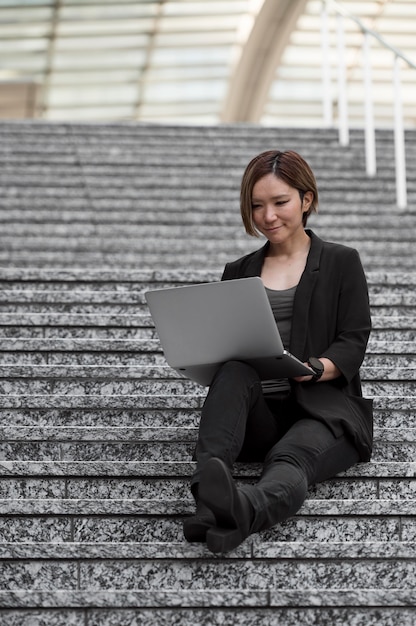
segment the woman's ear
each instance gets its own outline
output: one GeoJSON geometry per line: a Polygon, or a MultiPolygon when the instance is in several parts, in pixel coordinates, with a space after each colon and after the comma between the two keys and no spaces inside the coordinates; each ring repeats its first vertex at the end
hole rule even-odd
{"type": "Polygon", "coordinates": [[[302,210],[303,212],[307,212],[311,206],[313,202],[314,198],[314,194],[312,191],[308,191],[304,193],[302,205],[302,210]]]}

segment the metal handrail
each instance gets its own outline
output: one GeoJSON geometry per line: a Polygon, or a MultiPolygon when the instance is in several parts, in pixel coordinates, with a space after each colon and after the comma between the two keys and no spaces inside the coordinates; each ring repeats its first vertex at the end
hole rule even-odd
{"type": "Polygon", "coordinates": [[[412,68],[416,69],[416,63],[415,63],[399,50],[384,39],[380,34],[366,26],[360,19],[351,13],[342,6],[341,3],[336,0],[325,0],[326,5],[333,5],[336,12],[348,18],[356,23],[360,28],[363,32],[367,33],[376,39],[381,43],[383,47],[387,48],[394,53],[394,55],[400,58],[406,62],[412,68]]]}
{"type": "Polygon", "coordinates": [[[363,42],[363,69],[364,75],[366,170],[368,176],[376,176],[376,158],[374,120],[372,97],[370,50],[370,38],[374,38],[385,48],[393,52],[394,120],[395,160],[396,178],[396,199],[398,208],[407,208],[407,191],[404,129],[401,96],[400,60],[404,61],[411,69],[416,69],[416,64],[399,50],[387,42],[380,34],[368,27],[357,17],[352,14],[335,0],[323,0],[322,4],[321,27],[322,54],[323,62],[323,101],[324,123],[328,126],[332,126],[332,101],[330,90],[329,28],[328,23],[329,8],[332,7],[337,16],[338,64],[338,98],[339,120],[339,143],[345,146],[349,144],[348,116],[347,107],[345,59],[343,17],[351,20],[358,25],[364,35],[363,42]]]}

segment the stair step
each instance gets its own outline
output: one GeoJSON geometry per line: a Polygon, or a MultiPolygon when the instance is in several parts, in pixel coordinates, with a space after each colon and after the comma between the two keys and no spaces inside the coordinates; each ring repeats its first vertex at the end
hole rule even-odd
{"type": "MultiPolygon", "coordinates": [[[[162,364],[166,363],[161,354],[160,345],[148,343],[152,340],[157,342],[155,330],[148,317],[148,327],[145,320],[141,326],[127,326],[109,327],[90,324],[91,320],[87,320],[87,326],[80,324],[71,315],[70,324],[59,326],[57,316],[51,318],[40,316],[41,324],[33,326],[28,325],[31,319],[36,323],[39,319],[37,315],[25,316],[24,322],[27,326],[15,326],[11,314],[6,314],[6,321],[0,312],[0,336],[4,341],[6,353],[25,354],[36,354],[41,357],[43,345],[53,346],[50,352],[53,359],[54,352],[59,353],[60,359],[70,358],[71,354],[76,358],[82,359],[82,353],[93,353],[105,350],[114,354],[128,349],[129,353],[142,352],[141,358],[154,364],[162,364]],[[1,327],[1,320],[11,323],[1,327]],[[144,350],[141,350],[141,341],[145,341],[144,350]],[[31,343],[33,339],[42,340],[37,343],[31,343]],[[8,339],[13,339],[15,343],[8,343],[8,339]],[[146,350],[146,345],[153,350],[146,350]],[[27,340],[22,344],[22,338],[27,340]],[[27,351],[24,346],[30,346],[27,351]],[[55,345],[51,340],[56,341],[55,345]]],[[[407,349],[408,344],[413,345],[416,335],[411,317],[393,319],[387,318],[384,325],[384,318],[373,317],[373,327],[370,338],[369,347],[369,353],[382,353],[387,344],[391,346],[391,354],[400,353],[403,343],[403,352],[407,349]]],[[[14,322],[18,323],[19,317],[15,316],[14,322]]],[[[64,314],[64,320],[69,318],[64,314]]]]}
{"type": "MultiPolygon", "coordinates": [[[[6,477],[45,476],[60,477],[107,476],[112,477],[147,477],[151,478],[162,477],[180,478],[185,476],[189,477],[193,471],[195,464],[191,460],[181,461],[168,460],[152,461],[120,461],[114,460],[106,461],[102,459],[91,461],[68,461],[56,460],[52,461],[46,460],[0,460],[0,477],[6,477]]],[[[389,461],[381,460],[377,462],[373,458],[371,462],[358,464],[344,472],[340,473],[337,477],[356,478],[415,478],[416,462],[412,460],[402,461],[389,461]]],[[[261,467],[257,464],[237,464],[235,474],[237,478],[254,479],[260,475],[261,467]]]]}
{"type": "MultiPolygon", "coordinates": [[[[159,515],[181,515],[194,513],[194,503],[192,499],[186,501],[182,499],[130,499],[125,498],[103,499],[69,499],[65,498],[31,499],[0,499],[0,505],[3,515],[159,515]]],[[[296,515],[311,515],[318,516],[333,515],[342,516],[349,515],[372,516],[384,515],[393,516],[414,516],[416,499],[387,500],[379,499],[370,500],[366,499],[314,499],[306,501],[296,515]]]]}
{"type": "MultiPolygon", "coordinates": [[[[409,207],[399,211],[395,205],[395,184],[391,164],[394,153],[393,132],[377,130],[378,175],[372,180],[364,176],[364,132],[352,129],[350,147],[340,148],[336,129],[272,129],[244,125],[195,128],[138,124],[53,124],[28,122],[0,124],[0,190],[2,194],[0,272],[0,565],[3,584],[0,593],[0,622],[12,626],[110,626],[233,625],[295,626],[313,624],[382,626],[414,624],[415,571],[416,431],[414,422],[416,313],[414,239],[416,130],[406,133],[409,207]],[[310,489],[299,514],[266,531],[253,535],[228,556],[211,554],[204,545],[187,544],[183,539],[182,521],[195,510],[188,483],[195,467],[192,457],[206,389],[183,379],[167,365],[144,298],[146,290],[220,280],[225,262],[259,248],[263,242],[244,235],[238,203],[241,174],[250,157],[270,147],[270,142],[300,151],[311,163],[320,187],[320,213],[309,220],[317,235],[358,248],[367,274],[373,322],[367,353],[361,370],[364,394],[375,401],[374,453],[370,462],[359,464],[310,489]]],[[[253,483],[261,473],[261,464],[235,464],[234,473],[238,482],[253,483]]]]}
{"type": "MultiPolygon", "coordinates": [[[[83,326],[143,328],[155,328],[148,312],[144,310],[140,315],[135,312],[108,314],[103,312],[77,313],[70,313],[63,311],[58,313],[54,311],[44,312],[29,311],[13,312],[0,312],[0,325],[7,326],[14,326],[18,325],[27,326],[58,326],[62,327],[73,326],[83,326]]],[[[375,314],[371,317],[374,330],[385,329],[416,329],[416,315],[379,315],[375,314]]]]}
{"type": "MultiPolygon", "coordinates": [[[[44,379],[53,379],[57,384],[62,379],[66,379],[67,390],[71,390],[70,379],[83,379],[87,378],[91,381],[109,380],[115,385],[117,380],[136,381],[138,386],[147,380],[153,382],[153,388],[157,391],[157,381],[166,380],[181,381],[177,373],[168,366],[155,364],[143,365],[123,365],[113,364],[105,365],[101,364],[67,365],[54,364],[44,365],[39,363],[32,365],[17,365],[10,364],[0,365],[0,394],[6,383],[11,394],[19,383],[19,389],[23,390],[25,378],[28,386],[33,385],[35,392],[42,392],[42,386],[34,382],[44,379]],[[7,378],[7,383],[2,382],[1,378],[7,378]],[[19,381],[14,386],[14,379],[19,379],[19,381]]],[[[373,359],[373,364],[367,363],[361,369],[361,376],[363,381],[375,380],[392,381],[411,381],[416,379],[416,367],[413,359],[395,358],[389,355],[384,358],[373,359]]],[[[133,391],[140,389],[135,384],[133,391]]],[[[59,394],[59,386],[55,389],[59,394]]],[[[167,393],[171,391],[167,387],[167,393]]]]}
{"type": "MultiPolygon", "coordinates": [[[[354,589],[312,588],[307,587],[300,590],[282,588],[264,591],[260,590],[232,589],[221,591],[221,598],[226,606],[244,609],[241,618],[244,624],[253,623],[245,620],[244,615],[249,607],[274,607],[272,615],[278,616],[277,607],[303,606],[316,609],[317,605],[329,607],[361,606],[379,607],[377,606],[408,607],[412,605],[412,590],[404,590],[400,587],[383,589],[378,586],[373,588],[354,589]]],[[[94,607],[176,607],[218,607],[218,591],[214,589],[194,589],[190,590],[178,589],[173,590],[161,588],[160,590],[142,590],[134,589],[125,592],[117,590],[94,591],[94,607]]],[[[5,600],[15,606],[26,607],[38,606],[43,607],[91,607],[91,598],[88,592],[72,590],[40,591],[13,590],[0,592],[0,606],[4,606],[5,600]]],[[[410,621],[396,623],[413,626],[410,621]]],[[[273,621],[266,624],[282,624],[282,621],[273,621]]],[[[203,624],[212,622],[199,621],[194,623],[203,624]]],[[[289,622],[294,625],[305,622],[289,622]]],[[[365,623],[377,624],[376,620],[365,623]]],[[[354,611],[349,609],[352,619],[354,611]]],[[[238,616],[240,624],[240,614],[232,613],[238,616]]],[[[222,621],[214,623],[226,623],[222,621]]],[[[333,623],[331,621],[321,623],[333,623]]]]}
{"type": "MultiPolygon", "coordinates": [[[[44,407],[52,407],[54,402],[59,403],[54,406],[63,408],[62,399],[67,397],[68,407],[73,406],[84,399],[89,405],[94,397],[109,401],[113,398],[113,406],[128,406],[122,402],[124,397],[127,403],[133,398],[142,398],[143,402],[140,406],[145,406],[144,399],[149,399],[149,408],[155,408],[154,403],[162,396],[174,406],[181,407],[182,401],[186,396],[193,395],[199,398],[206,396],[206,388],[196,383],[183,379],[176,379],[164,378],[148,380],[126,378],[117,380],[111,379],[33,379],[20,379],[0,380],[0,407],[15,407],[22,406],[21,402],[25,400],[28,406],[35,408],[42,399],[45,403],[44,407]],[[29,400],[32,396],[33,402],[29,400]]],[[[411,398],[415,396],[414,369],[402,368],[390,373],[386,367],[385,380],[380,379],[380,370],[363,372],[363,389],[365,397],[382,396],[399,396],[411,398]]]]}
{"type": "MultiPolygon", "coordinates": [[[[91,593],[108,590],[129,592],[133,591],[151,594],[165,589],[173,595],[173,591],[189,593],[211,589],[222,595],[224,589],[230,590],[230,580],[234,580],[239,589],[255,592],[269,591],[272,597],[279,595],[281,589],[291,590],[294,599],[301,588],[317,594],[327,589],[337,590],[345,589],[347,579],[349,589],[397,589],[414,590],[414,566],[411,560],[376,557],[366,560],[311,559],[305,560],[262,558],[248,560],[249,550],[241,548],[236,556],[223,559],[204,558],[184,560],[179,564],[176,559],[166,559],[160,562],[147,560],[143,562],[126,559],[87,561],[59,560],[53,561],[4,563],[3,568],[12,591],[31,589],[35,591],[82,591],[91,593]]],[[[403,593],[402,598],[409,598],[410,594],[403,593]]],[[[275,600],[278,604],[282,602],[280,598],[275,600]]],[[[383,599],[380,593],[379,602],[383,599]]]]}
{"type": "MultiPolygon", "coordinates": [[[[238,233],[237,229],[241,228],[240,217],[233,204],[228,210],[212,206],[210,211],[201,215],[202,211],[187,212],[162,209],[154,213],[144,212],[138,216],[137,211],[137,202],[101,199],[94,202],[95,210],[91,209],[87,201],[81,198],[57,207],[55,201],[45,198],[39,207],[26,199],[9,197],[1,200],[3,208],[0,214],[0,222],[5,233],[14,234],[13,226],[19,225],[20,233],[24,227],[29,232],[40,232],[44,224],[51,228],[75,227],[80,230],[82,225],[92,226],[96,221],[96,210],[100,209],[100,219],[99,224],[103,233],[113,225],[156,225],[181,224],[187,227],[203,223],[214,228],[235,225],[234,235],[238,233]]],[[[359,206],[354,205],[349,208],[349,215],[342,214],[345,206],[338,203],[338,198],[330,201],[329,197],[320,209],[318,217],[310,217],[310,226],[324,230],[337,227],[350,227],[375,228],[380,227],[397,229],[401,226],[413,229],[415,208],[411,207],[407,210],[399,209],[394,204],[384,205],[377,210],[375,205],[359,206]],[[375,225],[375,214],[378,218],[375,225]]]]}
{"type": "MultiPolygon", "coordinates": [[[[0,268],[0,281],[16,281],[20,284],[31,282],[41,282],[50,283],[49,288],[57,283],[67,285],[75,284],[80,285],[90,284],[105,285],[114,289],[125,288],[132,284],[165,283],[185,283],[210,282],[219,279],[218,272],[222,272],[222,267],[200,269],[178,267],[171,270],[165,268],[160,270],[146,269],[128,269],[118,268],[114,270],[91,268],[78,269],[74,268],[37,268],[33,266],[29,268],[5,267],[0,268]]],[[[370,285],[397,286],[407,289],[416,284],[416,272],[404,273],[387,270],[373,272],[367,272],[367,279],[370,285]]]]}
{"type": "MultiPolygon", "coordinates": [[[[81,514],[70,518],[60,515],[4,515],[0,516],[0,526],[3,540],[14,543],[39,542],[96,542],[111,543],[115,541],[133,543],[140,542],[180,542],[185,550],[188,545],[184,542],[182,525],[186,516],[163,516],[121,515],[105,516],[81,514]]],[[[389,542],[394,541],[414,541],[414,517],[387,516],[351,515],[342,518],[335,514],[322,516],[308,515],[298,515],[246,541],[245,550],[251,541],[273,542],[286,541],[298,542],[300,539],[305,542],[329,541],[334,542],[367,542],[370,536],[373,541],[389,542]]]]}
{"type": "MultiPolygon", "coordinates": [[[[200,420],[200,410],[189,408],[169,408],[161,409],[147,408],[118,409],[100,408],[80,409],[68,407],[64,409],[19,407],[17,408],[0,408],[0,426],[9,426],[12,422],[18,430],[23,427],[102,427],[160,429],[171,427],[182,429],[197,428],[200,420]]],[[[412,399],[400,398],[389,398],[385,396],[375,398],[374,407],[376,429],[401,429],[414,428],[414,423],[412,399]]]]}
{"type": "MultiPolygon", "coordinates": [[[[78,224],[71,222],[71,239],[68,240],[68,224],[58,224],[45,222],[40,224],[30,224],[26,218],[24,223],[14,222],[9,224],[2,222],[0,241],[10,249],[17,249],[23,238],[26,249],[39,247],[45,242],[45,251],[58,246],[60,241],[65,241],[64,250],[76,246],[82,248],[85,241],[89,241],[92,249],[97,245],[112,247],[112,241],[116,244],[122,240],[124,246],[135,245],[140,242],[143,252],[151,251],[154,240],[155,226],[129,223],[113,223],[104,228],[84,222],[78,224]]],[[[359,249],[373,248],[380,249],[373,240],[379,239],[392,245],[394,243],[393,251],[397,249],[397,241],[404,247],[405,242],[410,243],[414,240],[413,233],[414,215],[407,225],[403,223],[393,225],[384,223],[381,219],[372,227],[370,244],[368,232],[363,224],[336,225],[326,226],[320,222],[310,225],[318,235],[329,240],[355,241],[359,249]]],[[[210,241],[215,235],[215,245],[238,238],[244,243],[248,243],[245,235],[238,233],[239,224],[231,224],[226,226],[221,226],[220,232],[217,224],[210,225],[173,223],[158,225],[159,245],[164,248],[172,244],[172,239],[179,242],[183,240],[185,227],[186,234],[193,242],[199,238],[210,241]]],[[[178,249],[174,244],[173,249],[178,249]]]]}
{"type": "MultiPolygon", "coordinates": [[[[88,594],[81,592],[53,592],[46,595],[42,593],[30,592],[28,598],[33,600],[34,607],[20,609],[0,610],[8,626],[48,626],[52,623],[63,623],[67,626],[78,626],[87,616],[91,626],[111,626],[115,623],[119,626],[140,626],[144,623],[154,626],[169,626],[174,623],[198,624],[198,626],[234,626],[236,618],[241,626],[251,626],[255,623],[262,623],[268,626],[298,626],[305,623],[318,623],[342,626],[353,620],[357,623],[364,618],[366,626],[381,626],[380,618],[402,626],[414,626],[414,615],[413,608],[406,608],[402,603],[406,604],[406,594],[400,593],[400,589],[387,592],[385,596],[386,602],[381,609],[374,599],[380,597],[378,593],[374,595],[371,590],[364,589],[362,595],[355,590],[346,595],[339,595],[342,604],[348,604],[348,608],[335,606],[323,606],[321,600],[327,596],[325,588],[317,592],[313,590],[303,593],[282,594],[282,598],[288,597],[292,603],[288,606],[271,606],[269,602],[262,602],[262,593],[237,590],[235,597],[239,607],[223,608],[222,600],[217,600],[217,606],[201,601],[202,608],[187,607],[186,600],[182,600],[180,593],[174,608],[162,606],[166,597],[160,593],[158,602],[152,597],[154,606],[150,608],[140,607],[140,603],[133,591],[120,595],[113,591],[108,595],[109,603],[105,608],[96,608],[93,599],[98,592],[93,593],[89,602],[87,598],[88,594]],[[259,606],[255,607],[254,598],[259,598],[259,606]],[[77,608],[68,609],[74,602],[77,608]],[[61,604],[66,608],[52,608],[61,604]],[[243,596],[250,599],[245,601],[243,596]]],[[[14,592],[6,593],[7,606],[19,606],[19,597],[14,592]]],[[[223,593],[216,592],[213,596],[223,598],[223,593]]],[[[228,593],[224,592],[224,600],[228,598],[228,593]]],[[[268,592],[264,592],[265,597],[269,597],[268,592]]]]}
{"type": "MultiPolygon", "coordinates": [[[[7,289],[7,283],[3,283],[0,303],[17,305],[63,304],[78,305],[98,305],[105,309],[105,305],[115,305],[122,304],[127,310],[131,308],[134,310],[138,305],[146,305],[145,292],[151,289],[173,288],[176,284],[172,283],[151,283],[140,285],[136,284],[134,288],[106,290],[100,289],[82,289],[77,285],[75,289],[63,288],[48,289],[48,285],[44,286],[38,285],[31,289],[26,289],[19,284],[13,289],[7,289]]],[[[385,288],[382,293],[372,293],[370,285],[370,302],[373,307],[382,306],[394,306],[398,305],[412,307],[416,306],[416,296],[412,288],[399,285],[395,292],[389,294],[385,288]]]]}
{"type": "MultiPolygon", "coordinates": [[[[89,559],[124,560],[151,559],[171,559],[182,558],[193,559],[200,558],[205,560],[212,559],[212,554],[203,546],[185,545],[181,542],[142,542],[105,543],[69,542],[43,543],[0,543],[0,560],[20,560],[89,559]]],[[[410,560],[416,558],[416,547],[414,542],[404,541],[320,542],[307,541],[289,542],[283,541],[269,542],[263,541],[260,534],[257,540],[252,540],[253,558],[270,559],[302,559],[311,558],[325,561],[335,559],[354,560],[358,558],[375,559],[393,559],[410,560]]]]}
{"type": "MultiPolygon", "coordinates": [[[[0,495],[3,500],[20,500],[22,507],[27,500],[32,501],[38,499],[60,500],[65,499],[112,500],[133,499],[166,499],[189,500],[189,478],[179,477],[175,480],[157,477],[111,477],[101,476],[68,480],[67,478],[33,477],[16,476],[12,478],[2,477],[0,481],[0,495]]],[[[396,477],[379,481],[379,477],[364,480],[362,476],[351,478],[342,476],[330,480],[309,490],[308,500],[354,500],[367,498],[369,501],[390,498],[404,500],[408,499],[415,500],[415,483],[414,478],[406,480],[396,477]]]]}
{"type": "MultiPolygon", "coordinates": [[[[56,251],[46,251],[42,250],[26,252],[21,251],[0,251],[0,262],[4,268],[12,268],[17,265],[24,269],[34,267],[47,269],[51,264],[62,268],[68,266],[78,269],[88,266],[101,266],[107,270],[123,268],[128,269],[139,266],[157,269],[176,268],[183,265],[199,268],[206,267],[210,254],[197,252],[188,253],[165,251],[161,253],[138,253],[133,251],[120,253],[98,251],[94,252],[78,250],[70,252],[60,249],[56,251]]],[[[410,272],[414,267],[414,261],[411,248],[389,252],[388,258],[389,268],[395,271],[410,272]]],[[[386,265],[386,253],[360,250],[361,259],[366,269],[383,270],[386,265]]],[[[222,267],[234,257],[250,252],[250,249],[235,248],[230,246],[227,251],[215,251],[215,265],[222,267]]],[[[353,241],[348,245],[354,245],[353,241]]],[[[185,243],[182,248],[186,249],[185,243]]]]}
{"type": "MultiPolygon", "coordinates": [[[[9,442],[0,442],[0,456],[7,460],[19,460],[44,458],[46,460],[61,460],[75,461],[107,459],[113,459],[124,461],[148,459],[150,461],[159,462],[169,459],[173,461],[179,461],[192,458],[194,447],[194,442],[129,442],[86,441],[74,442],[49,441],[45,442],[9,442]]],[[[416,443],[412,441],[375,441],[372,458],[376,461],[389,460],[410,461],[415,458],[416,450],[416,443]]]]}
{"type": "MultiPolygon", "coordinates": [[[[155,393],[151,395],[144,393],[136,395],[132,395],[125,393],[118,395],[109,390],[109,395],[95,395],[91,394],[81,395],[36,394],[24,395],[20,392],[13,395],[0,395],[0,409],[24,408],[31,409],[75,409],[79,408],[92,409],[145,409],[149,410],[158,409],[201,409],[204,396],[183,394],[168,395],[155,393]]],[[[395,385],[396,394],[392,394],[390,389],[384,385],[371,388],[375,392],[370,394],[370,389],[364,389],[364,393],[367,398],[372,396],[376,398],[378,408],[387,408],[403,410],[412,410],[414,406],[414,395],[410,395],[409,391],[414,391],[414,385],[408,385],[404,390],[395,385]],[[398,393],[403,391],[407,393],[398,393]]]]}
{"type": "MultiPolygon", "coordinates": [[[[217,255],[226,254],[229,261],[236,255],[243,255],[260,247],[262,242],[251,243],[245,239],[232,239],[232,246],[230,250],[230,238],[214,240],[210,237],[200,239],[192,245],[185,234],[175,239],[147,237],[139,241],[134,235],[130,238],[109,235],[107,239],[96,236],[74,236],[68,235],[56,235],[52,238],[45,236],[12,236],[0,235],[0,243],[2,250],[8,250],[7,254],[22,258],[35,252],[40,259],[49,257],[47,252],[62,255],[74,252],[88,256],[109,254],[121,258],[133,252],[138,258],[147,255],[155,254],[155,249],[160,260],[163,255],[183,255],[185,249],[187,255],[196,254],[214,255],[217,263],[217,255]]],[[[374,240],[370,239],[366,231],[350,234],[342,240],[345,245],[358,249],[362,256],[366,252],[378,256],[383,255],[387,242],[389,247],[389,263],[391,257],[409,254],[413,252],[414,233],[410,230],[397,234],[397,240],[390,232],[381,240],[374,235],[374,240]]],[[[332,234],[325,235],[327,239],[341,240],[339,228],[332,234]]],[[[2,258],[7,258],[6,254],[2,253],[2,258]]],[[[384,256],[384,266],[386,261],[384,256]]]]}

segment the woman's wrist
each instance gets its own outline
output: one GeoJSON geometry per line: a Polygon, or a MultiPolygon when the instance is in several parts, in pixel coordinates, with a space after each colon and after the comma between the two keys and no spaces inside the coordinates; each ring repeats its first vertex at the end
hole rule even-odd
{"type": "Polygon", "coordinates": [[[322,357],[318,359],[322,364],[324,368],[323,373],[318,382],[323,382],[333,380],[341,376],[341,372],[334,362],[327,358],[322,357]]]}

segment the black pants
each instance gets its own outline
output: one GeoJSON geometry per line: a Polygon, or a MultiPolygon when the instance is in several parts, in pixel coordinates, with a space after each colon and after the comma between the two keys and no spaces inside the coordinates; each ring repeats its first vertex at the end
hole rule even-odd
{"type": "Polygon", "coordinates": [[[298,406],[291,396],[275,400],[266,400],[262,392],[260,380],[254,369],[242,362],[230,361],[219,370],[210,388],[202,410],[198,441],[195,454],[197,465],[191,484],[194,493],[202,468],[211,457],[221,458],[231,470],[235,461],[260,461],[264,463],[262,475],[256,485],[245,485],[240,488],[248,498],[255,512],[254,519],[250,532],[255,532],[269,528],[295,514],[304,503],[309,485],[325,480],[359,462],[359,455],[354,445],[346,436],[336,437],[325,424],[310,416],[298,406]]]}

